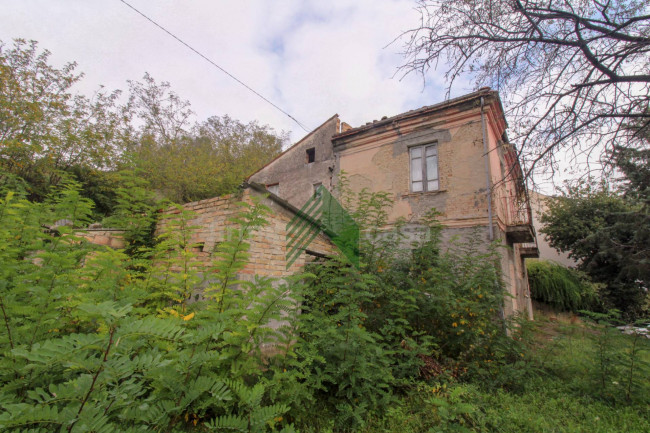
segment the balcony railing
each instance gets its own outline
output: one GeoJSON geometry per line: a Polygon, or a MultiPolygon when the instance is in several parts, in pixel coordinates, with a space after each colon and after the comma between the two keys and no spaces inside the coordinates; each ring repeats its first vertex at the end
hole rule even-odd
{"type": "Polygon", "coordinates": [[[506,226],[532,225],[532,213],[530,205],[528,201],[525,197],[511,196],[501,197],[500,210],[500,217],[503,219],[506,226]]]}
{"type": "Polygon", "coordinates": [[[535,238],[535,231],[532,222],[532,212],[528,201],[525,195],[508,195],[500,197],[497,201],[498,205],[497,214],[505,226],[505,230],[508,241],[514,243],[523,243],[534,242],[535,238]]]}
{"type": "Polygon", "coordinates": [[[539,250],[538,246],[536,242],[528,242],[526,243],[521,243],[519,250],[521,257],[526,258],[539,258],[539,250]]]}

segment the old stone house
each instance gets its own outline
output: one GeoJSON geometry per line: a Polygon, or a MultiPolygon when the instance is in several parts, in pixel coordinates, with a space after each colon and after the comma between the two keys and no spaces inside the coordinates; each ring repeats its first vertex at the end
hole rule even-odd
{"type": "Polygon", "coordinates": [[[466,237],[479,229],[486,245],[495,240],[507,246],[501,250],[501,271],[506,288],[511,295],[504,302],[504,313],[508,315],[518,312],[533,315],[524,259],[538,254],[528,198],[515,148],[508,142],[506,121],[498,93],[486,87],[476,92],[440,103],[379,120],[354,128],[343,122],[335,115],[251,176],[248,181],[264,185],[270,191],[299,209],[321,184],[330,190],[336,185],[339,174],[344,170],[353,190],[387,191],[394,198],[387,229],[401,217],[408,221],[406,231],[415,237],[421,232],[420,218],[433,207],[442,213],[443,240],[456,236],[466,237]]]}

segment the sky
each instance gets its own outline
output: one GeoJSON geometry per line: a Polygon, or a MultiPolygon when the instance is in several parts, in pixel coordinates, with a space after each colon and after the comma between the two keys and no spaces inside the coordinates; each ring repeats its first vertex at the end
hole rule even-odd
{"type": "MultiPolygon", "coordinates": [[[[125,0],[133,6],[290,114],[311,130],[336,113],[346,122],[354,126],[445,100],[445,83],[441,72],[430,71],[425,78],[416,74],[404,76],[397,71],[405,60],[402,56],[403,40],[393,41],[406,31],[418,25],[420,17],[413,0],[266,0],[125,0]]],[[[188,100],[199,121],[214,115],[226,115],[244,122],[257,121],[280,131],[291,131],[290,141],[295,142],[306,134],[296,123],[168,35],[118,0],[0,0],[0,40],[9,45],[14,38],[39,41],[39,47],[51,51],[50,63],[58,67],[72,61],[78,62],[77,71],[86,74],[75,90],[90,97],[102,84],[107,90],[128,89],[127,80],[140,80],[147,72],[158,81],[166,81],[181,98],[188,100]]],[[[473,90],[467,82],[462,82],[452,90],[451,98],[473,90]]]]}

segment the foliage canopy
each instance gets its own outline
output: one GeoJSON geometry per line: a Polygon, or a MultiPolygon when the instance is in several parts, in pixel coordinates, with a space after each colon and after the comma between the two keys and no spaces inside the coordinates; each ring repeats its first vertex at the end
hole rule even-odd
{"type": "Polygon", "coordinates": [[[591,276],[594,281],[605,284],[604,296],[607,304],[633,316],[642,313],[650,281],[650,256],[647,246],[650,241],[650,190],[648,186],[650,177],[649,164],[650,153],[646,150],[623,149],[619,148],[616,154],[617,165],[623,175],[617,191],[612,191],[607,184],[597,185],[581,183],[568,187],[566,195],[550,200],[548,213],[542,216],[543,230],[553,247],[566,252],[580,262],[579,268],[591,276]]]}
{"type": "Polygon", "coordinates": [[[203,122],[193,122],[190,104],[172,91],[168,82],[158,83],[146,73],[142,82],[131,81],[125,103],[120,91],[108,92],[102,89],[89,98],[74,93],[74,86],[82,79],[82,75],[75,73],[76,63],[69,63],[59,69],[49,64],[49,51],[39,52],[37,42],[17,40],[11,48],[0,42],[0,169],[5,173],[23,178],[32,199],[41,200],[67,176],[82,182],[84,194],[96,203],[95,211],[97,218],[111,213],[117,201],[114,191],[121,187],[119,170],[133,170],[162,196],[176,202],[185,202],[207,198],[234,191],[247,176],[280,152],[287,136],[257,122],[243,123],[225,116],[214,116],[203,122]]]}

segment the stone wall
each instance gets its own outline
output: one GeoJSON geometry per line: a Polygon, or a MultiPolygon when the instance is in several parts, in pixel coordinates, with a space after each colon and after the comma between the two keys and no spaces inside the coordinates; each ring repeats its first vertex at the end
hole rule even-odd
{"type": "Polygon", "coordinates": [[[123,230],[107,228],[90,228],[76,234],[82,237],[91,243],[98,245],[107,246],[113,248],[124,248],[125,244],[123,237],[122,239],[123,230]]]}
{"type": "MultiPolygon", "coordinates": [[[[286,252],[287,240],[287,232],[286,227],[295,214],[296,209],[287,203],[272,197],[264,197],[263,192],[248,186],[240,195],[229,195],[185,204],[183,208],[195,214],[188,223],[196,228],[189,242],[196,245],[195,250],[196,257],[194,261],[198,267],[207,266],[212,260],[212,253],[220,242],[224,241],[228,227],[235,227],[235,223],[228,220],[244,209],[238,202],[252,203],[252,195],[257,197],[272,210],[267,218],[268,224],[256,231],[250,242],[250,259],[240,275],[241,279],[251,278],[256,275],[268,277],[281,278],[294,274],[311,261],[319,257],[336,254],[336,248],[325,235],[320,234],[298,258],[287,268],[286,252]]],[[[166,212],[167,215],[177,214],[180,210],[173,209],[166,212]]],[[[165,218],[163,218],[159,226],[159,231],[164,230],[165,218]]]]}

